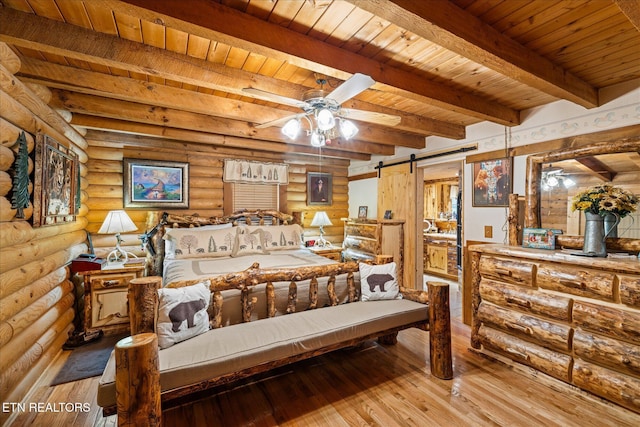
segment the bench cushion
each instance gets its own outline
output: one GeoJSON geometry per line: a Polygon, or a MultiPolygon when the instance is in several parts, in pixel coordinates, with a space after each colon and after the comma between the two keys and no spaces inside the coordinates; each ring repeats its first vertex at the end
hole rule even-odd
{"type": "MultiPolygon", "coordinates": [[[[428,306],[416,302],[402,299],[368,302],[357,302],[312,310],[215,329],[165,349],[159,351],[160,379],[162,391],[190,385],[265,363],[301,354],[328,346],[417,322],[428,321],[428,306]]],[[[115,382],[115,358],[113,352],[99,382],[97,401],[101,407],[116,406],[115,382]]]]}

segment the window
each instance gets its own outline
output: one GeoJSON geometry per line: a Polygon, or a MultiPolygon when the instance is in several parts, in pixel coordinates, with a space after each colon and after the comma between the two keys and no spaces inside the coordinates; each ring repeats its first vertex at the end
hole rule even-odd
{"type": "Polygon", "coordinates": [[[232,201],[233,212],[243,209],[252,210],[258,209],[267,210],[278,210],[279,204],[279,184],[273,184],[239,183],[232,183],[232,201]]]}

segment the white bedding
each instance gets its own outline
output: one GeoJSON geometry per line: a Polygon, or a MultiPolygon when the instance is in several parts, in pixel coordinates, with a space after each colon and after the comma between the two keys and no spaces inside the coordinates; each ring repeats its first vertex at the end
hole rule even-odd
{"type": "MultiPolygon", "coordinates": [[[[165,260],[163,278],[165,286],[171,282],[213,277],[217,275],[242,271],[250,267],[254,262],[258,262],[261,268],[274,268],[297,267],[332,264],[336,262],[318,255],[306,249],[302,249],[273,251],[269,254],[253,254],[240,257],[196,258],[165,260]]],[[[222,291],[224,299],[222,314],[223,318],[223,325],[241,323],[241,314],[240,291],[236,290],[222,291]]],[[[267,317],[266,308],[265,284],[254,286],[251,295],[258,299],[251,316],[253,320],[267,317]]],[[[289,282],[278,282],[274,284],[276,295],[276,315],[286,314],[287,306],[287,297],[289,289],[289,282]]],[[[296,311],[304,311],[308,305],[309,280],[297,283],[297,302],[296,311]]],[[[348,291],[346,283],[346,273],[336,277],[336,295],[340,303],[347,301],[348,297],[348,291]]],[[[328,305],[329,301],[325,285],[328,278],[318,278],[320,289],[325,290],[318,293],[318,307],[328,305]]],[[[356,283],[359,283],[358,276],[356,272],[356,283]]]]}

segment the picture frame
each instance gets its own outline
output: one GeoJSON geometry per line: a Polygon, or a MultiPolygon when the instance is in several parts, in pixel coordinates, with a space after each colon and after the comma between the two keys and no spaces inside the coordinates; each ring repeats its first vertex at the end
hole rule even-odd
{"type": "Polygon", "coordinates": [[[523,247],[528,248],[555,250],[555,238],[556,234],[553,229],[539,228],[523,228],[523,247]]]}
{"type": "Polygon", "coordinates": [[[358,219],[365,219],[367,218],[368,210],[368,206],[359,206],[358,211],[358,219]]]}
{"type": "Polygon", "coordinates": [[[392,219],[392,211],[390,210],[386,210],[384,214],[384,219],[392,219]]]}
{"type": "Polygon", "coordinates": [[[176,209],[189,207],[189,164],[185,162],[162,161],[125,158],[123,162],[124,170],[124,183],[123,187],[125,208],[163,208],[176,209]]]}
{"type": "Polygon", "coordinates": [[[332,178],[332,174],[326,173],[309,172],[307,175],[307,205],[332,205],[332,187],[333,183],[332,178]]]}
{"type": "Polygon", "coordinates": [[[37,227],[67,223],[76,221],[76,215],[80,208],[80,195],[79,162],[77,154],[48,135],[38,134],[36,137],[35,156],[34,179],[33,226],[37,227]]]}
{"type": "Polygon", "coordinates": [[[512,186],[512,159],[510,157],[473,163],[473,190],[472,205],[475,207],[504,207],[508,206],[508,201],[512,186]]]}

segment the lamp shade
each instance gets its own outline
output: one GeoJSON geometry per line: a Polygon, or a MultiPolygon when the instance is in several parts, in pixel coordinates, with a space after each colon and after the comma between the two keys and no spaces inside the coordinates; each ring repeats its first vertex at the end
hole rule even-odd
{"type": "Polygon", "coordinates": [[[108,214],[98,232],[100,234],[112,234],[123,233],[137,230],[137,227],[128,215],[124,210],[111,210],[108,214]]]}
{"type": "Polygon", "coordinates": [[[324,211],[320,211],[316,212],[313,219],[310,226],[314,227],[331,226],[332,224],[326,212],[324,211]]]}

